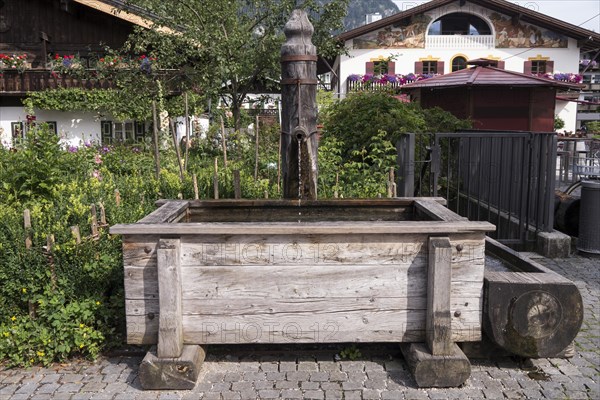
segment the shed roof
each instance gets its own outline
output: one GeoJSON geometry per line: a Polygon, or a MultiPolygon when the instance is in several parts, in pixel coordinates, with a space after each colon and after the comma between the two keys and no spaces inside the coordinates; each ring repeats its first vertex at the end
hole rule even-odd
{"type": "MultiPolygon", "coordinates": [[[[479,5],[504,14],[516,19],[555,31],[578,40],[580,45],[583,50],[598,50],[600,47],[600,34],[563,21],[505,0],[469,0],[464,3],[470,3],[479,5]]],[[[435,9],[447,5],[457,0],[433,0],[374,22],[342,33],[336,37],[340,40],[344,41],[358,37],[370,32],[383,28],[389,25],[398,23],[415,15],[435,9]]]]}
{"type": "Polygon", "coordinates": [[[497,68],[497,67],[476,65],[470,68],[463,69],[458,71],[407,84],[401,87],[402,90],[408,90],[420,88],[446,88],[464,86],[509,86],[532,87],[554,87],[566,90],[570,89],[579,90],[584,86],[578,84],[550,79],[497,68]]]}

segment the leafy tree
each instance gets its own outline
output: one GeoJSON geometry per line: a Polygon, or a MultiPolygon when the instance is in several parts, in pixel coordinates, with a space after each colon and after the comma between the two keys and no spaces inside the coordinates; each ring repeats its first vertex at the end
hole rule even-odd
{"type": "MultiPolygon", "coordinates": [[[[135,53],[147,52],[160,60],[161,68],[171,68],[183,71],[186,77],[184,84],[188,87],[198,88],[213,98],[219,96],[232,110],[236,128],[240,127],[240,110],[245,97],[257,87],[271,87],[279,81],[280,73],[279,52],[284,39],[283,28],[296,4],[296,0],[241,0],[225,2],[212,2],[209,8],[205,2],[198,0],[184,0],[173,2],[165,2],[161,0],[127,0],[126,4],[141,7],[154,16],[154,29],[137,29],[123,50],[135,53]]],[[[301,5],[311,16],[315,30],[313,41],[322,56],[331,56],[339,53],[344,49],[332,37],[331,32],[341,28],[348,0],[332,0],[324,4],[320,1],[308,0],[301,5]]]]}
{"type": "Polygon", "coordinates": [[[372,148],[374,137],[380,136],[382,131],[386,133],[385,137],[377,140],[387,140],[394,143],[402,133],[437,132],[450,132],[471,127],[471,123],[457,118],[450,113],[438,107],[424,110],[417,103],[405,103],[384,92],[356,92],[350,94],[347,98],[330,106],[323,118],[325,134],[334,136],[343,143],[341,150],[343,161],[365,159],[357,156],[364,149],[372,148]]]}

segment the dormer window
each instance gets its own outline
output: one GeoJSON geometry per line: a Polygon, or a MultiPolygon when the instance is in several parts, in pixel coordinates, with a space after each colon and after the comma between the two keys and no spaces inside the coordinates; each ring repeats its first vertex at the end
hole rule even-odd
{"type": "Polygon", "coordinates": [[[451,13],[443,16],[434,21],[430,27],[427,35],[492,35],[491,30],[486,21],[479,17],[472,14],[464,13],[451,13]]]}

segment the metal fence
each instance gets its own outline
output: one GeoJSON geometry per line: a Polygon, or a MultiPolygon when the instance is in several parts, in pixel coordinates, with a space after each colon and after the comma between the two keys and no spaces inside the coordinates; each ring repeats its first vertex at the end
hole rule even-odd
{"type": "Polygon", "coordinates": [[[438,133],[430,135],[406,134],[398,144],[399,166],[399,194],[409,196],[443,196],[447,201],[450,209],[472,220],[486,220],[496,225],[496,232],[489,234],[504,244],[524,248],[535,242],[537,231],[553,231],[554,217],[554,199],[557,143],[555,133],[467,131],[458,133],[438,133]]]}

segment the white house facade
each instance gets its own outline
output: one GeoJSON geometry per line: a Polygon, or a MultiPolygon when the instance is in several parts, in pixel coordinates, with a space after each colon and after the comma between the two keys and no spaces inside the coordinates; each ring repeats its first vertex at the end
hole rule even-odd
{"type": "MultiPolygon", "coordinates": [[[[344,33],[337,37],[345,43],[350,54],[339,56],[333,64],[337,85],[333,89],[343,98],[352,90],[354,81],[369,79],[373,76],[397,76],[393,80],[411,73],[423,76],[434,74],[446,74],[466,67],[466,61],[483,58],[497,60],[498,67],[518,72],[550,76],[557,79],[582,79],[574,76],[579,70],[579,63],[582,47],[600,47],[600,35],[574,26],[502,0],[462,1],[435,0],[422,5],[344,33]]],[[[562,97],[556,101],[556,114],[565,121],[565,131],[575,131],[578,104],[562,97]]]]}

